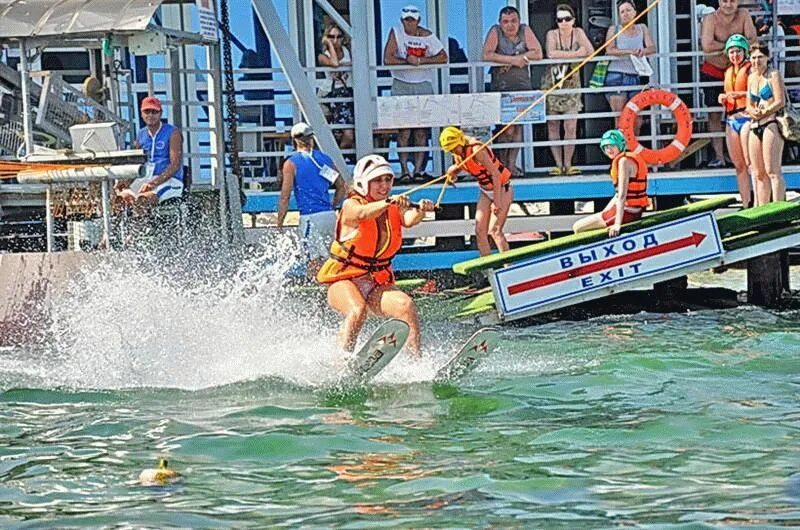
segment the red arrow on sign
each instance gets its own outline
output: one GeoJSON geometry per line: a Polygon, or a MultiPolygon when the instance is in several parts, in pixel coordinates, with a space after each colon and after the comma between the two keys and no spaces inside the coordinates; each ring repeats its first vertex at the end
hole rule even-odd
{"type": "Polygon", "coordinates": [[[693,232],[689,236],[620,256],[592,263],[509,286],[507,290],[509,295],[519,294],[531,290],[614,267],[691,246],[699,246],[708,235],[701,233],[693,232]]]}

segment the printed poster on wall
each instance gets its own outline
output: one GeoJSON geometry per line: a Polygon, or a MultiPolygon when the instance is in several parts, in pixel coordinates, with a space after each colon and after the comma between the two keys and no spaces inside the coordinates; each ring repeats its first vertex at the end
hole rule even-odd
{"type": "Polygon", "coordinates": [[[546,99],[542,97],[543,91],[518,91],[516,92],[505,92],[501,93],[501,110],[500,123],[509,123],[519,115],[524,112],[515,123],[521,124],[530,123],[546,123],[546,99]],[[535,102],[537,103],[525,113],[525,111],[535,102]]]}
{"type": "Polygon", "coordinates": [[[451,125],[474,126],[492,126],[500,121],[500,93],[480,93],[478,94],[457,94],[410,96],[389,96],[377,98],[377,117],[378,127],[382,129],[418,127],[438,127],[451,125]]]}
{"type": "Polygon", "coordinates": [[[200,32],[204,40],[216,42],[218,41],[217,25],[217,20],[211,0],[196,0],[196,4],[198,12],[200,27],[200,32]]]}
{"type": "Polygon", "coordinates": [[[800,14],[800,0],[774,0],[773,4],[777,6],[777,10],[779,15],[793,15],[800,14]]]}

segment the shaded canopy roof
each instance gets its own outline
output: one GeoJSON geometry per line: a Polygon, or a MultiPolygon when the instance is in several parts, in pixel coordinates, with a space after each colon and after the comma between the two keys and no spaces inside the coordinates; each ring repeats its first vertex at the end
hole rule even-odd
{"type": "Polygon", "coordinates": [[[162,0],[0,0],[0,38],[23,38],[27,37],[67,35],[83,35],[125,31],[144,31],[162,0]]]}

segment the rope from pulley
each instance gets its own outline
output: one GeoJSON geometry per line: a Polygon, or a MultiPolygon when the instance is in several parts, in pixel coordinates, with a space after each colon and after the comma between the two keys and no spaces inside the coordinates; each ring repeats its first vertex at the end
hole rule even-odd
{"type": "Polygon", "coordinates": [[[230,162],[231,170],[239,181],[240,199],[243,206],[246,199],[242,191],[242,174],[239,156],[237,128],[238,124],[238,117],[232,60],[231,37],[228,0],[220,0],[220,27],[222,34],[222,52],[225,100],[227,114],[226,118],[227,132],[227,150],[230,162]]]}

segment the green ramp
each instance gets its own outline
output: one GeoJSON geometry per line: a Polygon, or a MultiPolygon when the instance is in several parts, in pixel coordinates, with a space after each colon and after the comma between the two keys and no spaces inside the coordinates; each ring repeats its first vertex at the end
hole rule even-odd
{"type": "MultiPolygon", "coordinates": [[[[494,254],[454,264],[453,271],[458,274],[467,275],[473,272],[489,269],[502,267],[506,264],[535,256],[547,254],[603,240],[608,238],[607,230],[603,229],[592,230],[514,249],[507,252],[494,254]]],[[[624,225],[621,230],[622,234],[636,231],[692,215],[706,212],[730,205],[735,201],[735,197],[719,197],[705,200],[656,213],[648,216],[638,221],[624,225]]]]}
{"type": "Polygon", "coordinates": [[[717,222],[721,237],[725,238],[752,231],[763,231],[764,228],[787,224],[800,219],[800,203],[780,202],[773,202],[761,206],[736,212],[718,217],[717,222]]]}

